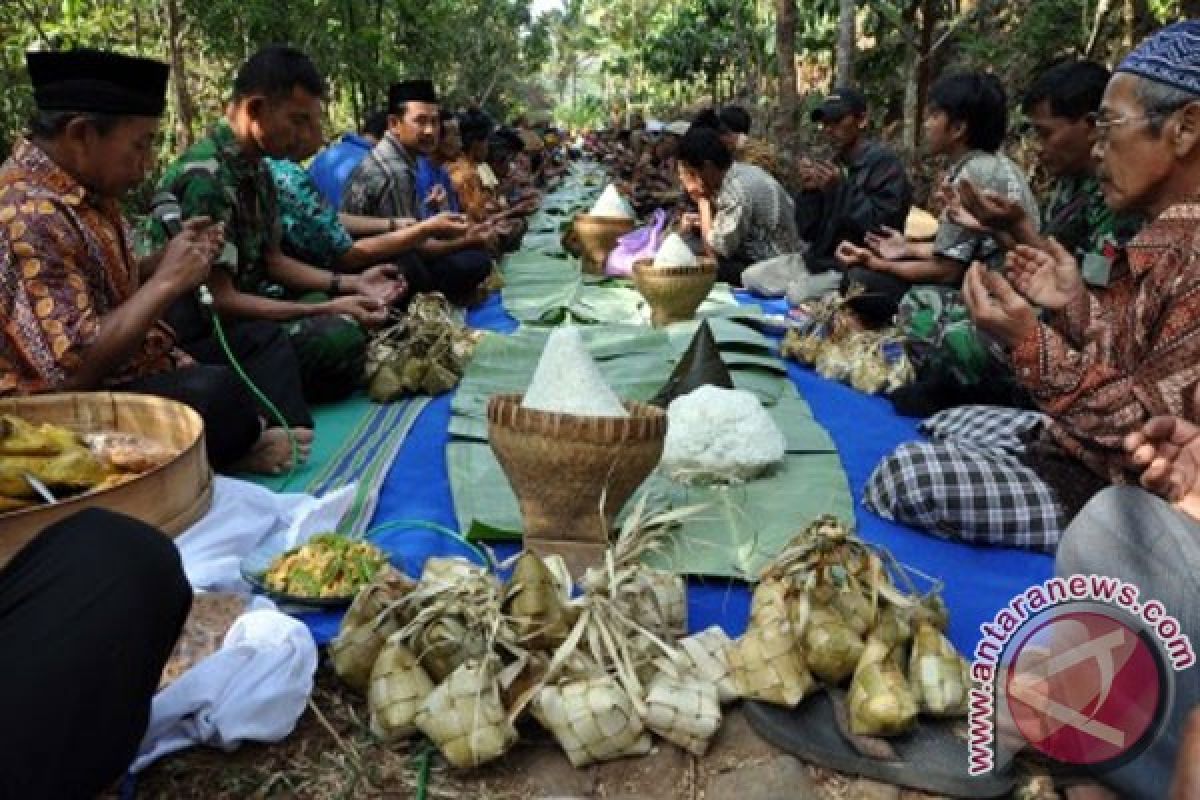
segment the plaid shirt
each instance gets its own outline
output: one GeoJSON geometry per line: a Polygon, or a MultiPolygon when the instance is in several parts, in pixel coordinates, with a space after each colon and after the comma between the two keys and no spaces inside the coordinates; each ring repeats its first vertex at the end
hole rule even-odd
{"type": "Polygon", "coordinates": [[[1122,440],[1154,415],[1172,415],[1191,418],[1193,410],[1191,399],[1200,381],[1200,202],[1192,201],[1170,207],[1134,237],[1115,264],[1109,287],[1089,291],[1075,304],[1053,315],[1013,348],[1010,358],[1017,375],[1050,418],[1045,430],[1044,443],[1058,448],[1083,462],[1095,474],[1114,483],[1137,482],[1128,470],[1122,440]]]}
{"type": "MultiPolygon", "coordinates": [[[[0,170],[0,395],[52,391],[61,387],[79,365],[97,336],[102,319],[133,295],[139,285],[138,265],[131,255],[130,231],[115,200],[90,193],[30,141],[20,140],[0,170]]],[[[113,385],[192,363],[188,357],[174,347],[175,337],[171,329],[159,321],[149,329],[138,346],[107,383],[113,385]]]]}

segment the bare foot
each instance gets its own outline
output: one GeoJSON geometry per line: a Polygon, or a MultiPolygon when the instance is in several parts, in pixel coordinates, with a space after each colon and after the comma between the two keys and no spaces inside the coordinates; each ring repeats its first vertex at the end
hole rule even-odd
{"type": "MultiPolygon", "coordinates": [[[[264,431],[249,453],[233,466],[235,471],[267,475],[278,475],[293,468],[291,443],[287,431],[282,428],[269,428],[264,431]]],[[[311,429],[303,428],[293,428],[292,433],[296,441],[297,455],[300,463],[306,462],[311,452],[313,433],[311,429]]]]}

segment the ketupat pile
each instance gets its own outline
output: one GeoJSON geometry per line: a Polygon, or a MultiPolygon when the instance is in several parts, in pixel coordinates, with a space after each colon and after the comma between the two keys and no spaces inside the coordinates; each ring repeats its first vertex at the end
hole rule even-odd
{"type": "Polygon", "coordinates": [[[608,553],[604,567],[587,571],[578,598],[570,598],[570,578],[560,558],[522,553],[507,585],[485,570],[461,560],[430,559],[417,583],[393,571],[362,591],[354,601],[330,650],[336,671],[349,686],[367,695],[373,731],[386,741],[424,732],[454,767],[475,767],[502,756],[517,740],[515,722],[527,712],[554,735],[574,766],[649,752],[652,732],[694,753],[703,754],[721,722],[720,704],[735,699],[725,657],[730,640],[717,627],[686,639],[686,590],[681,576],[647,567],[639,562],[648,550],[661,546],[671,526],[698,509],[647,514],[644,496],[637,504],[608,553]]]}
{"type": "Polygon", "coordinates": [[[952,717],[966,713],[967,666],[942,633],[948,619],[939,597],[905,594],[894,587],[881,558],[832,517],[821,518],[795,539],[764,573],[755,593],[749,628],[735,643],[717,626],[686,637],[686,596],[682,577],[643,566],[641,556],[663,545],[671,526],[699,509],[649,514],[641,497],[601,567],[587,571],[577,598],[570,599],[570,577],[560,559],[522,553],[507,585],[483,569],[460,560],[430,559],[418,583],[393,571],[359,593],[330,649],[336,671],[349,686],[367,695],[372,730],[385,741],[425,733],[454,767],[475,767],[500,757],[517,742],[516,721],[527,713],[553,734],[574,767],[649,752],[653,733],[696,755],[703,755],[722,722],[721,706],[743,697],[795,708],[821,681],[832,687],[849,682],[850,729],[858,735],[895,735],[913,727],[920,713],[952,717]]]}
{"type": "Polygon", "coordinates": [[[453,317],[448,301],[439,293],[419,294],[412,300],[404,317],[394,325],[373,334],[367,349],[366,375],[369,395],[374,402],[387,403],[407,394],[423,394],[436,395],[450,390],[458,384],[479,339],[480,334],[469,329],[453,317]]]}
{"type": "Polygon", "coordinates": [[[939,595],[906,593],[896,588],[882,557],[833,517],[821,517],[794,539],[763,573],[754,594],[749,628],[728,653],[736,691],[743,697],[795,708],[819,681],[831,687],[849,683],[848,702],[851,732],[857,735],[892,736],[912,729],[920,714],[948,717],[966,715],[969,684],[968,665],[943,634],[949,618],[939,595]]]}
{"type": "Polygon", "coordinates": [[[810,307],[808,318],[802,326],[788,331],[781,344],[781,356],[815,368],[824,377],[849,384],[860,391],[870,394],[893,390],[912,382],[915,376],[912,365],[902,347],[902,338],[895,328],[878,331],[849,331],[841,322],[845,302],[857,294],[853,291],[844,298],[834,294],[810,307]]]}

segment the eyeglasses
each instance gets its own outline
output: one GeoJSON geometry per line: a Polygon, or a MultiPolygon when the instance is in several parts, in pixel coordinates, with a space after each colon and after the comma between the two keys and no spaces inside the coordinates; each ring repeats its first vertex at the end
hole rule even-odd
{"type": "Polygon", "coordinates": [[[1163,119],[1178,109],[1165,109],[1151,110],[1140,116],[1125,115],[1115,116],[1109,115],[1102,112],[1095,112],[1088,114],[1087,118],[1094,127],[1097,140],[1105,143],[1110,139],[1112,129],[1136,122],[1146,122],[1163,119]]]}

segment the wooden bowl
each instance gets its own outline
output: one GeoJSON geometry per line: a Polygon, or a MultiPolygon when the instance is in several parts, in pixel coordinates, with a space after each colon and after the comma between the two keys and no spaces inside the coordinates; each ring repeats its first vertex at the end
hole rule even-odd
{"type": "Polygon", "coordinates": [[[667,423],[663,410],[637,402],[624,403],[631,416],[626,418],[589,417],[526,409],[521,406],[523,395],[491,396],[488,406],[489,442],[515,493],[523,516],[525,547],[542,555],[561,554],[574,576],[580,578],[587,567],[601,564],[616,515],[661,459],[667,423]]]}
{"type": "Polygon", "coordinates": [[[712,259],[701,259],[697,266],[669,266],[655,267],[652,260],[638,260],[633,266],[634,284],[652,309],[652,324],[657,327],[694,318],[697,309],[709,294],[714,284],[717,273],[717,265],[712,259]]]}
{"type": "Polygon", "coordinates": [[[139,435],[177,451],[178,455],[167,464],[114,488],[64,499],[52,505],[41,506],[0,514],[0,566],[8,562],[21,548],[52,523],[87,508],[98,507],[122,513],[151,524],[174,539],[207,512],[212,500],[212,472],[206,458],[203,423],[198,414],[186,405],[159,397],[128,393],[90,392],[52,394],[0,399],[0,413],[16,415],[31,422],[57,424],[81,433],[122,432],[139,435]]]}
{"type": "Polygon", "coordinates": [[[593,216],[586,214],[578,214],[574,219],[572,229],[574,242],[579,249],[584,273],[603,274],[607,257],[616,246],[618,238],[634,230],[635,221],[631,219],[593,216]]]}

